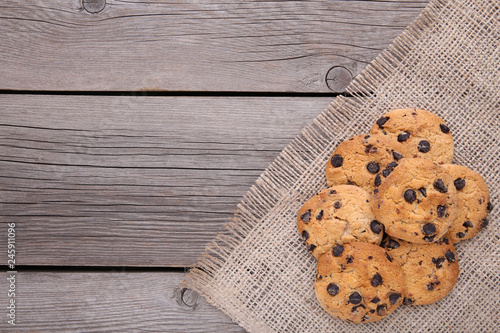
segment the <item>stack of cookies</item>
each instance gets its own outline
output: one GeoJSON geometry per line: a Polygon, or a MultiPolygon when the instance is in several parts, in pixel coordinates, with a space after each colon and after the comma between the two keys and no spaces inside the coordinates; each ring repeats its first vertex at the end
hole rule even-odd
{"type": "Polygon", "coordinates": [[[340,143],[331,156],[326,167],[327,188],[308,200],[298,212],[298,228],[307,248],[318,261],[315,291],[319,303],[328,313],[350,322],[371,322],[384,318],[401,305],[421,305],[435,302],[448,295],[458,279],[459,269],[454,244],[472,237],[488,224],[487,215],[492,209],[487,186],[480,174],[464,166],[452,164],[454,146],[450,129],[440,117],[423,109],[399,109],[384,114],[372,127],[369,134],[358,135],[340,143]]]}

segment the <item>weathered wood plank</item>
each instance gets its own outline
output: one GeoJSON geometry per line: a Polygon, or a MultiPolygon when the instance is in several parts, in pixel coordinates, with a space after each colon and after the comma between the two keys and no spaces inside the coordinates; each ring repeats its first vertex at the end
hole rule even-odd
{"type": "MultiPolygon", "coordinates": [[[[142,0],[138,1],[107,0],[103,9],[97,13],[91,13],[85,10],[81,0],[2,0],[0,9],[0,89],[34,90],[113,91],[165,90],[174,91],[231,91],[330,92],[326,80],[327,73],[333,66],[342,66],[355,76],[414,19],[426,4],[427,0],[371,1],[253,1],[243,2],[142,0]]],[[[340,79],[334,86],[345,86],[342,77],[333,75],[329,79],[340,79]]],[[[99,11],[99,6],[86,6],[89,11],[99,11]]]]}
{"type": "MultiPolygon", "coordinates": [[[[17,272],[15,284],[15,332],[130,332],[134,331],[175,332],[245,332],[245,330],[234,323],[220,311],[209,304],[200,296],[191,291],[184,292],[183,298],[178,286],[185,274],[166,272],[116,272],[85,272],[81,273],[59,272],[17,272]]],[[[13,328],[7,323],[8,303],[11,299],[3,296],[0,300],[2,316],[0,331],[5,332],[13,328]]],[[[9,289],[9,282],[3,274],[0,284],[2,294],[6,296],[9,289]]]]}
{"type": "MultiPolygon", "coordinates": [[[[190,266],[236,210],[236,205],[266,167],[301,129],[327,107],[331,98],[173,97],[0,95],[0,188],[1,222],[16,222],[17,264],[29,265],[152,266],[190,266]]],[[[0,237],[0,248],[6,248],[6,237],[0,237]]],[[[3,262],[7,262],[7,251],[2,251],[3,262]]]]}

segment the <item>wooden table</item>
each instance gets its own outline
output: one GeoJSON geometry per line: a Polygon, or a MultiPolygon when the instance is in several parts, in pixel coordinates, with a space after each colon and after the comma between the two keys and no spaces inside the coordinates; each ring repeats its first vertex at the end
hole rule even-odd
{"type": "MultiPolygon", "coordinates": [[[[4,275],[8,277],[8,224],[15,223],[15,323],[20,332],[54,331],[88,332],[92,331],[239,332],[244,330],[192,291],[178,288],[187,268],[194,265],[206,245],[231,217],[243,195],[283,148],[334,99],[422,10],[427,1],[417,0],[385,1],[257,1],[241,2],[136,0],[2,0],[0,7],[0,130],[1,144],[0,175],[1,217],[0,246],[4,275]]],[[[9,281],[2,277],[0,285],[0,331],[7,331],[9,281]]]]}

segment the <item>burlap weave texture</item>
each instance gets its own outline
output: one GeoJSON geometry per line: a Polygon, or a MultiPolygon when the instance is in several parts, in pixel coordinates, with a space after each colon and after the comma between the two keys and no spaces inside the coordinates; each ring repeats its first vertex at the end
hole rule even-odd
{"type": "Polygon", "coordinates": [[[500,0],[436,0],[431,2],[413,24],[409,27],[355,79],[347,91],[355,97],[339,97],[283,151],[261,176],[239,205],[237,213],[227,227],[207,248],[205,254],[187,276],[183,285],[192,288],[250,332],[491,332],[500,331],[500,233],[499,229],[500,155],[499,143],[500,89],[500,0]],[[296,229],[296,214],[303,203],[326,185],[324,170],[328,158],[338,143],[354,135],[366,133],[380,115],[394,108],[414,107],[428,110],[443,117],[451,129],[455,143],[455,163],[467,166],[483,175],[490,189],[494,209],[490,216],[490,225],[475,237],[456,245],[460,267],[458,284],[445,299],[427,306],[402,306],[384,320],[375,323],[351,324],[337,319],[324,312],[316,301],[313,287],[317,262],[307,251],[296,229]]]}

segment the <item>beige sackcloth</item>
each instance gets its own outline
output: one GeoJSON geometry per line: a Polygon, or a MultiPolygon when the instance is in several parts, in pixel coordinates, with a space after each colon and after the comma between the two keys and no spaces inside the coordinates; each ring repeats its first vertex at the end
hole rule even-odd
{"type": "Polygon", "coordinates": [[[182,285],[193,289],[249,332],[500,332],[500,232],[499,228],[500,138],[500,0],[433,0],[410,26],[355,79],[347,91],[355,97],[338,97],[296,138],[292,141],[258,179],[239,205],[237,213],[212,243],[208,244],[206,251],[194,268],[187,275],[182,285]],[[401,306],[385,319],[374,323],[352,324],[328,315],[318,304],[314,292],[316,261],[306,249],[296,228],[297,212],[304,202],[326,186],[324,169],[329,157],[339,142],[355,135],[366,133],[383,112],[403,107],[415,107],[428,110],[442,116],[450,128],[455,142],[455,163],[467,166],[483,175],[489,187],[494,208],[489,217],[490,224],[475,237],[457,244],[460,272],[457,284],[447,297],[436,303],[424,306],[401,306]]]}

